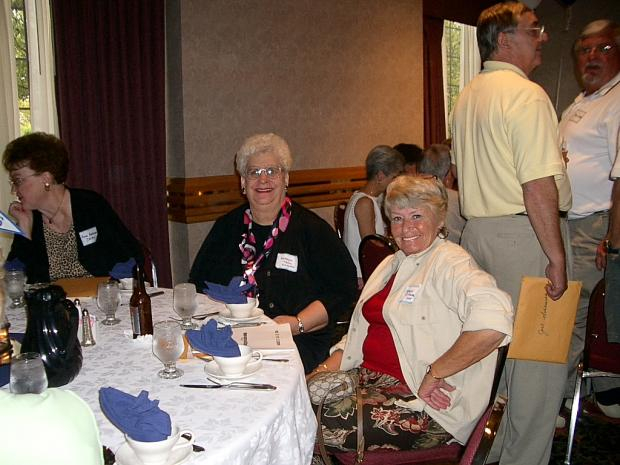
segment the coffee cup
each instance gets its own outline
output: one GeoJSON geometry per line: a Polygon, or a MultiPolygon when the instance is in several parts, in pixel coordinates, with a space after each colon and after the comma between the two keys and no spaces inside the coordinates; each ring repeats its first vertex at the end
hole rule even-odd
{"type": "Polygon", "coordinates": [[[143,465],[165,465],[170,455],[174,450],[186,447],[194,443],[194,436],[192,432],[188,430],[180,431],[176,425],[172,425],[172,434],[164,440],[151,442],[138,441],[131,438],[127,435],[124,435],[129,446],[143,465]],[[189,435],[190,439],[181,438],[181,435],[189,435]]]}
{"type": "Polygon", "coordinates": [[[257,304],[256,298],[247,297],[247,303],[231,304],[227,303],[225,305],[233,318],[247,318],[251,316],[257,304]]]}
{"type": "Polygon", "coordinates": [[[246,345],[239,345],[240,354],[242,355],[233,357],[214,356],[213,358],[222,372],[226,376],[237,376],[243,374],[247,366],[259,363],[262,359],[262,353],[257,351],[253,351],[252,348],[246,345]]]}

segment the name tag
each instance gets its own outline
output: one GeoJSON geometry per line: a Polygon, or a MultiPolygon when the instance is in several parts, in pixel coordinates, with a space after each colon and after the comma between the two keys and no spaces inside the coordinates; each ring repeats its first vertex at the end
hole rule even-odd
{"type": "Polygon", "coordinates": [[[298,266],[298,257],[294,255],[283,253],[278,253],[275,266],[279,269],[287,270],[293,272],[297,272],[298,266]]]}
{"type": "Polygon", "coordinates": [[[410,304],[414,302],[417,294],[419,290],[421,287],[421,285],[414,285],[412,286],[408,286],[405,290],[401,302],[404,303],[410,304]]]}
{"type": "Polygon", "coordinates": [[[95,226],[86,230],[79,232],[79,235],[83,246],[86,246],[95,243],[97,240],[98,232],[95,226]]]}
{"type": "Polygon", "coordinates": [[[573,113],[569,119],[570,122],[577,123],[586,115],[586,112],[580,108],[573,113]]]}

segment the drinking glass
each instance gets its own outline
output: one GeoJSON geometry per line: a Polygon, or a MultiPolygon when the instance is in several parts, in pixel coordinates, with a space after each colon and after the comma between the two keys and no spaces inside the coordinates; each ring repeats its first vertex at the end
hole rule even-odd
{"type": "Polygon", "coordinates": [[[182,376],[184,372],[176,367],[176,360],[182,355],[184,348],[181,326],[176,321],[169,320],[159,322],[154,325],[152,345],[154,355],[164,364],[164,368],[158,372],[158,376],[165,379],[174,379],[182,376]]]}
{"type": "Polygon", "coordinates": [[[173,292],[173,304],[175,312],[182,318],[181,327],[183,330],[192,329],[196,329],[198,326],[193,324],[191,319],[195,312],[196,306],[196,288],[194,284],[190,283],[183,283],[175,285],[173,292]]]}
{"type": "Polygon", "coordinates": [[[98,283],[97,301],[97,305],[105,313],[105,318],[102,322],[103,325],[115,325],[121,321],[114,316],[120,303],[120,290],[118,282],[112,281],[102,283],[98,283]]]}
{"type": "Polygon", "coordinates": [[[6,290],[7,294],[11,300],[10,308],[14,309],[22,307],[24,304],[24,290],[26,281],[26,277],[24,272],[20,270],[5,271],[5,276],[6,290]]]}
{"type": "Polygon", "coordinates": [[[39,353],[31,352],[26,352],[13,357],[11,361],[10,376],[10,392],[17,394],[29,394],[27,393],[39,394],[47,389],[48,383],[47,377],[41,357],[39,353]]]}

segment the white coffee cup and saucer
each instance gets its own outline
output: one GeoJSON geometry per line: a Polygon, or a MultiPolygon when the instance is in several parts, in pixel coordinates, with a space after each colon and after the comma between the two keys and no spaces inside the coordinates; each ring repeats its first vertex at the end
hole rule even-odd
{"type": "Polygon", "coordinates": [[[258,320],[264,314],[263,310],[258,307],[258,300],[255,298],[248,298],[247,303],[231,304],[225,304],[226,310],[220,312],[219,320],[224,323],[245,323],[258,320]]]}
{"type": "Polygon", "coordinates": [[[166,439],[161,441],[149,442],[136,441],[125,435],[126,441],[115,453],[116,465],[179,465],[185,462],[190,456],[193,450],[194,436],[192,432],[188,430],[179,430],[178,426],[172,425],[172,434],[166,439]],[[186,439],[181,435],[190,435],[190,440],[186,439]]]}
{"type": "Polygon", "coordinates": [[[246,345],[239,345],[241,355],[234,357],[213,356],[213,361],[207,362],[204,369],[207,376],[216,378],[224,381],[231,380],[242,379],[250,376],[256,372],[261,368],[263,356],[261,352],[257,351],[246,345]]]}

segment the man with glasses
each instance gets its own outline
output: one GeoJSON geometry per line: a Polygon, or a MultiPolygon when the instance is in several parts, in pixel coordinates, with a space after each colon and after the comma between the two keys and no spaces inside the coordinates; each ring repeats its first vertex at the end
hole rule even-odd
{"type": "MultiPolygon", "coordinates": [[[[551,299],[558,300],[567,288],[567,264],[562,230],[566,228],[565,215],[571,204],[570,188],[557,138],[557,118],[551,102],[542,88],[528,79],[528,75],[541,63],[541,48],[549,38],[534,12],[522,3],[510,2],[495,5],[482,12],[478,20],[477,35],[483,66],[481,73],[469,83],[458,98],[453,114],[452,129],[452,161],[456,166],[459,183],[459,197],[462,213],[468,220],[462,235],[461,245],[472,254],[480,266],[496,278],[498,286],[510,294],[516,309],[523,275],[548,277],[547,294],[551,299]]],[[[498,461],[502,465],[546,465],[549,461],[557,416],[564,393],[567,365],[508,359],[500,391],[508,390],[508,403],[489,461],[498,461]]]]}
{"type": "MultiPolygon", "coordinates": [[[[609,226],[609,212],[611,205],[612,187],[617,184],[616,191],[620,191],[620,182],[617,178],[618,173],[612,173],[612,166],[619,157],[620,105],[620,25],[608,20],[598,20],[589,24],[584,28],[575,44],[575,58],[583,90],[564,112],[559,126],[563,149],[568,160],[567,169],[573,192],[573,204],[568,215],[572,249],[574,278],[583,282],[583,286],[569,358],[569,374],[566,396],[572,398],[577,366],[584,347],[588,306],[591,292],[602,277],[606,261],[609,265],[608,274],[613,274],[613,266],[619,266],[618,253],[612,253],[620,247],[620,231],[614,232],[609,226]]],[[[617,380],[595,377],[592,382],[600,409],[609,416],[620,417],[620,389],[610,390],[619,384],[617,380]]],[[[606,305],[606,311],[620,311],[620,301],[616,300],[616,304],[606,305]]],[[[620,292],[619,286],[614,289],[607,282],[607,295],[611,297],[614,292],[620,292]]],[[[616,342],[620,342],[619,329],[616,329],[616,342]]],[[[610,315],[610,322],[615,319],[610,315]]]]}

